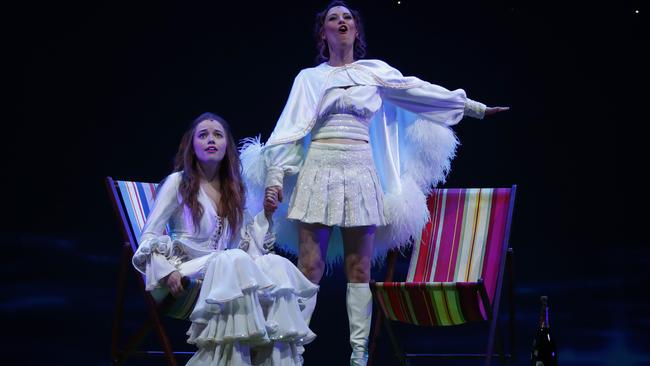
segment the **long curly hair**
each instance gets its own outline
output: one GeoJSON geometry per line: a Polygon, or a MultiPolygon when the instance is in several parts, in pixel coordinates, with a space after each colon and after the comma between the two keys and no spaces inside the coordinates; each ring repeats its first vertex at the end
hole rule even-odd
{"type": "Polygon", "coordinates": [[[361,59],[366,56],[366,45],[364,28],[360,13],[358,11],[351,8],[343,1],[332,1],[325,9],[316,14],[314,29],[314,34],[318,55],[316,56],[316,60],[319,64],[330,59],[329,50],[327,40],[322,38],[322,34],[327,13],[332,8],[338,6],[346,7],[350,12],[354,20],[358,33],[355,40],[353,48],[353,56],[355,61],[361,59]]]}
{"type": "Polygon", "coordinates": [[[174,170],[182,172],[182,178],[179,188],[183,203],[189,207],[194,225],[196,230],[205,209],[198,201],[198,195],[200,187],[200,180],[199,163],[194,150],[193,141],[196,128],[199,123],[206,120],[215,120],[223,126],[227,142],[226,152],[220,166],[218,174],[221,190],[221,199],[217,206],[219,215],[226,218],[234,233],[238,232],[243,220],[243,210],[245,203],[245,189],[241,174],[241,164],[235,141],[232,135],[230,126],[223,118],[213,113],[207,112],[202,114],[193,121],[182,137],[175,159],[174,170]]]}

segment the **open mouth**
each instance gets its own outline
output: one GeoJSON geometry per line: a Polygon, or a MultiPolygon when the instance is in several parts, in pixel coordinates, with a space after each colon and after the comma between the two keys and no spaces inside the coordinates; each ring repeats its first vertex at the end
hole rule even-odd
{"type": "Polygon", "coordinates": [[[346,33],[348,31],[348,27],[345,25],[341,25],[338,29],[339,33],[346,33]]]}
{"type": "Polygon", "coordinates": [[[216,152],[219,150],[215,147],[209,147],[204,150],[207,152],[216,152]]]}

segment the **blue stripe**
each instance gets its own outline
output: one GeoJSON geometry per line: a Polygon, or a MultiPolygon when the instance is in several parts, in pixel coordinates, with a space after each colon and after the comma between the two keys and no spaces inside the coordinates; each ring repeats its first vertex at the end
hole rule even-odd
{"type": "Polygon", "coordinates": [[[143,209],[145,220],[149,215],[150,209],[148,200],[147,199],[147,195],[143,186],[143,182],[135,182],[136,187],[137,187],[140,198],[141,204],[143,209]]]}
{"type": "Polygon", "coordinates": [[[127,212],[131,229],[134,235],[135,240],[139,242],[140,237],[141,233],[137,225],[134,225],[134,222],[137,222],[134,210],[133,204],[131,201],[126,184],[128,182],[122,181],[118,181],[119,190],[123,200],[125,208],[127,212]]]}

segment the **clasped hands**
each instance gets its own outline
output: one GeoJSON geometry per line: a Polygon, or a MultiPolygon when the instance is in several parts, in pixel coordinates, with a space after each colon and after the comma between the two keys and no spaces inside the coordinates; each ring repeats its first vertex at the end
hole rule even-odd
{"type": "Polygon", "coordinates": [[[277,209],[280,203],[283,199],[283,190],[281,186],[270,186],[265,188],[265,192],[263,205],[265,214],[269,219],[277,209]]]}

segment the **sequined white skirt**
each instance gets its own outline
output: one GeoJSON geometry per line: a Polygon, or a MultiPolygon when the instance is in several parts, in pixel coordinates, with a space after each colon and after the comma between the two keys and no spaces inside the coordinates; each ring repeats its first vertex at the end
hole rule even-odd
{"type": "Polygon", "coordinates": [[[350,144],[328,143],[313,141],[310,146],[291,198],[288,213],[288,218],[307,223],[319,223],[330,226],[351,227],[373,225],[380,226],[386,224],[383,209],[383,192],[375,168],[370,144],[350,144]]]}

